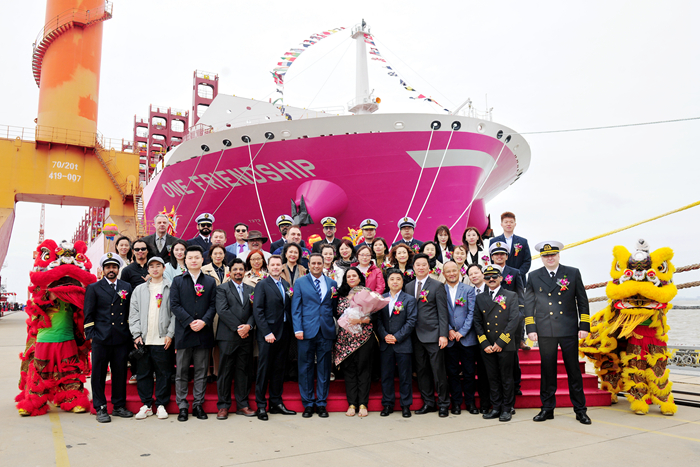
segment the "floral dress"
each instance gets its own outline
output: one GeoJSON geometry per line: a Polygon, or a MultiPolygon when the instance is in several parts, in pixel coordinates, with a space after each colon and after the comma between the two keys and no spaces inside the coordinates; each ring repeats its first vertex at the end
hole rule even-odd
{"type": "MultiPolygon", "coordinates": [[[[333,361],[336,367],[356,350],[366,343],[369,339],[374,337],[373,328],[373,323],[361,323],[362,331],[358,334],[353,334],[340,327],[338,329],[338,334],[333,349],[333,361]]],[[[351,296],[349,297],[340,297],[338,302],[336,318],[339,318],[350,305],[351,301],[351,296]]],[[[352,291],[366,290],[370,290],[365,287],[357,287],[352,291]]]]}

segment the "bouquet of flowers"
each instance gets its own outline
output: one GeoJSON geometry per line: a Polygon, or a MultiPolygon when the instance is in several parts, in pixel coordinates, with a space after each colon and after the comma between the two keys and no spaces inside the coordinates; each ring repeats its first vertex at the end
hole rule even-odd
{"type": "Polygon", "coordinates": [[[350,306],[346,309],[338,320],[338,326],[353,334],[359,334],[362,330],[361,324],[350,324],[350,320],[358,320],[370,315],[370,314],[380,310],[389,304],[390,298],[384,298],[375,292],[366,289],[356,288],[352,291],[358,290],[350,300],[350,306]]]}

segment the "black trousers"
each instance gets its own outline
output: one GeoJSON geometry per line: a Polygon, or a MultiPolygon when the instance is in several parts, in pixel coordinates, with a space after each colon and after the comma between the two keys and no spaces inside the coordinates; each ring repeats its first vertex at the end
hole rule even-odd
{"type": "Polygon", "coordinates": [[[382,405],[394,408],[396,399],[395,392],[395,381],[394,379],[395,369],[398,370],[399,383],[400,403],[401,407],[410,407],[413,403],[412,378],[412,353],[398,353],[394,351],[394,345],[389,345],[385,350],[380,352],[382,396],[382,405]]]}
{"type": "Polygon", "coordinates": [[[414,353],[416,361],[416,368],[418,387],[425,405],[432,407],[436,406],[435,399],[435,391],[437,388],[438,398],[437,405],[442,408],[449,408],[450,403],[444,353],[439,347],[437,343],[422,343],[415,337],[413,343],[414,353]]]}
{"type": "Polygon", "coordinates": [[[479,348],[475,353],[477,381],[476,388],[478,392],[480,400],[480,408],[487,409],[491,406],[490,399],[490,388],[488,376],[483,358],[484,352],[479,348]]]}
{"type": "Polygon", "coordinates": [[[377,344],[373,334],[365,343],[349,355],[340,365],[343,369],[347,400],[349,405],[353,405],[358,408],[361,405],[368,405],[370,391],[372,371],[372,365],[374,353],[374,349],[377,344]]]}
{"type": "Polygon", "coordinates": [[[482,355],[486,368],[489,380],[492,409],[501,412],[509,411],[513,408],[514,402],[514,387],[512,373],[512,367],[514,360],[513,351],[508,351],[496,352],[488,354],[482,351],[482,355]]]}
{"type": "Polygon", "coordinates": [[[219,351],[219,371],[217,381],[217,390],[218,396],[217,409],[231,409],[232,401],[231,393],[233,388],[236,401],[236,410],[240,410],[249,406],[250,381],[248,376],[253,356],[253,338],[251,334],[247,339],[239,339],[235,341],[218,341],[219,351]]]}
{"type": "Polygon", "coordinates": [[[93,340],[92,345],[92,366],[91,385],[94,409],[98,409],[107,403],[105,393],[105,384],[108,365],[112,372],[111,384],[112,388],[111,401],[114,408],[124,407],[126,403],[126,393],[127,365],[128,355],[133,346],[133,342],[126,342],[121,344],[111,345],[106,345],[93,340]]]}
{"type": "Polygon", "coordinates": [[[258,364],[256,380],[256,401],[258,408],[266,409],[267,405],[267,400],[266,395],[269,387],[269,398],[271,407],[283,403],[282,396],[285,371],[292,331],[291,323],[286,322],[284,326],[284,331],[278,340],[271,344],[267,343],[262,335],[258,335],[258,364]]]}
{"type": "Polygon", "coordinates": [[[475,386],[476,386],[475,376],[476,372],[475,353],[481,351],[479,345],[468,346],[464,346],[457,341],[453,346],[445,349],[445,356],[446,370],[450,393],[450,397],[453,407],[460,407],[464,401],[467,407],[474,403],[475,386]]]}
{"type": "Polygon", "coordinates": [[[173,345],[166,350],[163,345],[146,345],[146,354],[137,361],[137,390],[140,398],[143,405],[150,407],[153,405],[154,388],[153,373],[156,377],[155,386],[156,405],[166,405],[170,402],[171,392],[171,377],[174,358],[174,350],[173,345]]]}
{"type": "Polygon", "coordinates": [[[564,365],[567,373],[570,398],[576,413],[586,413],[586,403],[583,388],[583,382],[578,357],[578,336],[569,336],[565,337],[538,337],[541,362],[541,384],[540,395],[542,403],[542,410],[553,411],[556,405],[557,373],[557,346],[561,347],[564,365]]]}
{"type": "Polygon", "coordinates": [[[521,369],[519,363],[519,354],[518,350],[521,342],[524,336],[524,317],[522,313],[523,307],[520,307],[521,312],[518,319],[518,325],[516,329],[515,338],[516,351],[514,353],[513,376],[515,392],[521,389],[521,382],[522,376],[521,369]]]}

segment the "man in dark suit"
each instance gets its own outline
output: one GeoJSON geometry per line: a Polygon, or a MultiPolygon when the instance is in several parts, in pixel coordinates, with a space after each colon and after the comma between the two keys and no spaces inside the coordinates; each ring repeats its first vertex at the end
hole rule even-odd
{"type": "Polygon", "coordinates": [[[407,284],[403,291],[417,298],[417,323],[415,328],[413,345],[415,354],[418,385],[424,403],[423,407],[416,411],[418,415],[436,411],[435,394],[437,388],[438,397],[439,417],[448,417],[450,403],[443,348],[447,348],[448,340],[449,320],[446,299],[446,292],[444,286],[441,282],[429,277],[430,269],[428,256],[424,254],[419,254],[414,257],[413,268],[416,276],[415,280],[407,284]]]}
{"type": "Polygon", "coordinates": [[[215,219],[213,215],[208,213],[201,213],[196,219],[198,235],[187,241],[188,245],[191,246],[195,245],[200,246],[203,252],[207,252],[212,245],[212,241],[210,237],[215,219]]]}
{"type": "Polygon", "coordinates": [[[224,257],[223,264],[230,265],[233,259],[237,257],[235,254],[227,250],[225,246],[227,241],[227,234],[224,230],[220,229],[216,229],[210,233],[210,244],[208,248],[203,252],[203,265],[209,264],[213,261],[208,253],[212,246],[216,245],[220,246],[224,248],[224,257]]]}
{"type": "Polygon", "coordinates": [[[527,275],[531,266],[531,255],[529,245],[527,239],[513,234],[516,226],[516,222],[515,215],[511,212],[506,211],[501,216],[501,223],[504,233],[491,239],[490,244],[500,241],[507,243],[507,248],[508,258],[506,264],[511,267],[519,270],[524,284],[527,282],[527,275]]]}
{"type": "Polygon", "coordinates": [[[570,397],[578,421],[583,424],[592,423],[587,413],[582,377],[578,357],[578,339],[585,339],[590,331],[590,318],[588,300],[579,269],[559,264],[559,253],[563,246],[560,242],[549,241],[537,244],[535,248],[540,254],[544,267],[531,272],[526,291],[525,318],[526,330],[530,339],[539,342],[541,365],[541,393],[542,409],[532,420],[539,422],[552,419],[556,402],[557,376],[557,353],[560,346],[567,374],[570,397]]]}
{"type": "Polygon", "coordinates": [[[100,260],[100,266],[103,271],[103,279],[87,286],[84,305],[84,321],[85,337],[92,341],[92,372],[91,381],[93,405],[97,413],[97,422],[106,423],[111,421],[106,405],[105,384],[108,365],[111,369],[112,375],[111,381],[112,393],[113,415],[125,418],[133,417],[133,413],[126,409],[126,383],[128,354],[133,347],[133,342],[128,323],[129,311],[132,289],[131,284],[116,278],[122,263],[121,258],[115,253],[106,253],[100,260]]]}
{"type": "Polygon", "coordinates": [[[188,421],[188,376],[190,364],[194,366],[194,377],[192,415],[200,419],[209,418],[202,408],[206,387],[206,377],[210,353],[215,344],[212,328],[216,310],[216,282],[214,278],[200,272],[203,260],[201,247],[194,245],[187,248],[185,260],[188,270],[181,275],[174,278],[171,288],[171,310],[176,319],[174,342],[176,353],[176,399],[179,409],[178,421],[188,421]]]}
{"type": "Polygon", "coordinates": [[[398,221],[397,225],[400,230],[401,236],[402,238],[392,244],[392,247],[399,244],[403,243],[409,246],[417,253],[424,242],[417,240],[413,237],[416,223],[412,218],[408,217],[404,217],[398,221]]]}
{"type": "Polygon", "coordinates": [[[337,252],[342,240],[335,237],[336,227],[337,222],[336,218],[328,216],[330,217],[324,217],[321,222],[323,227],[324,237],[323,239],[314,243],[312,248],[312,252],[316,253],[320,253],[323,245],[331,244],[335,246],[337,252]]]}
{"type": "Polygon", "coordinates": [[[254,291],[253,314],[257,329],[256,333],[259,351],[256,384],[257,417],[261,420],[268,420],[266,392],[269,384],[270,396],[270,414],[297,415],[294,411],[288,409],[284,406],[282,398],[285,364],[292,332],[291,301],[292,292],[287,282],[279,277],[283,266],[280,255],[272,255],[268,262],[268,268],[269,276],[258,283],[254,291]]]}
{"type": "Polygon", "coordinates": [[[168,234],[167,231],[169,224],[169,217],[161,212],[155,216],[154,221],[155,233],[151,235],[147,236],[141,239],[147,244],[149,257],[158,256],[162,258],[166,264],[170,262],[172,245],[180,239],[168,234]]]}
{"type": "Polygon", "coordinates": [[[476,334],[473,324],[475,296],[476,296],[474,288],[461,281],[460,268],[454,261],[450,260],[443,265],[443,271],[446,281],[445,287],[449,318],[448,345],[445,350],[446,358],[446,368],[452,406],[451,412],[456,415],[461,414],[461,405],[464,400],[467,410],[472,414],[478,414],[479,411],[475,404],[475,379],[477,354],[480,350],[477,344],[476,334]]]}
{"type": "Polygon", "coordinates": [[[231,404],[231,394],[232,382],[235,381],[234,389],[236,401],[236,415],[255,416],[255,412],[249,407],[248,395],[250,390],[250,385],[248,379],[248,370],[252,364],[253,358],[253,332],[254,320],[252,312],[252,300],[255,288],[242,282],[245,271],[244,262],[236,257],[230,266],[230,280],[217,287],[216,296],[216,310],[219,320],[216,339],[220,352],[219,374],[217,381],[218,400],[217,405],[218,410],[217,419],[222,420],[227,419],[231,404]]]}
{"type": "Polygon", "coordinates": [[[510,421],[514,412],[513,407],[515,398],[512,366],[514,362],[513,354],[517,349],[513,335],[517,326],[518,316],[518,299],[516,294],[500,286],[502,277],[500,267],[496,265],[488,265],[483,273],[488,287],[488,293],[477,294],[474,318],[474,323],[479,342],[484,353],[483,357],[488,376],[491,393],[490,397],[492,406],[491,412],[483,415],[484,420],[497,418],[503,422],[510,421]]]}
{"type": "Polygon", "coordinates": [[[291,311],[293,326],[298,344],[298,361],[299,389],[304,407],[303,418],[310,418],[316,410],[321,418],[329,417],[326,407],[329,390],[331,367],[331,352],[336,335],[335,330],[334,311],[337,307],[337,283],[323,274],[323,258],[320,253],[312,253],[309,259],[310,273],[297,280],[291,302],[291,311]],[[314,389],[314,361],[317,367],[316,376],[317,383],[314,389]]]}
{"type": "Polygon", "coordinates": [[[398,269],[389,269],[387,273],[387,283],[390,290],[382,296],[391,300],[388,306],[378,312],[379,316],[377,320],[377,333],[379,341],[381,368],[382,400],[383,409],[380,416],[388,416],[394,411],[395,403],[395,395],[394,372],[397,367],[399,378],[400,402],[403,418],[411,417],[410,407],[413,403],[412,378],[412,354],[413,350],[411,337],[417,321],[417,311],[416,300],[410,295],[402,291],[403,285],[403,273],[398,269]]]}

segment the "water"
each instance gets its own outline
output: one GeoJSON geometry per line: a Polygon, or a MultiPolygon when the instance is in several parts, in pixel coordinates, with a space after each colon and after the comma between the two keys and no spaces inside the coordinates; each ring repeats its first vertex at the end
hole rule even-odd
{"type": "MultiPolygon", "coordinates": [[[[695,346],[700,347],[700,302],[696,300],[672,300],[673,306],[695,306],[699,307],[698,309],[672,309],[667,316],[667,322],[670,328],[668,345],[673,346],[695,346]]],[[[591,314],[594,314],[606,306],[608,302],[596,302],[591,304],[591,314]]]]}

